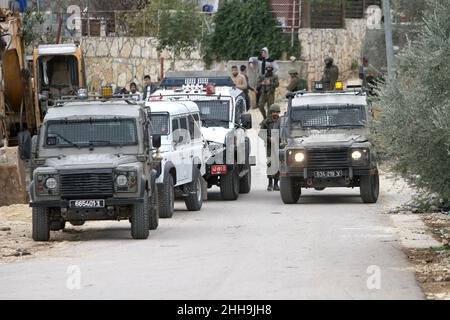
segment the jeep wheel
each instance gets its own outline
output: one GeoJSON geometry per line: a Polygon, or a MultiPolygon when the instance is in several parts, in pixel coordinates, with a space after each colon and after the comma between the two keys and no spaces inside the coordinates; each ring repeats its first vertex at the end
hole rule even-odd
{"type": "Polygon", "coordinates": [[[37,207],[32,209],[32,237],[34,241],[48,241],[50,238],[50,217],[48,208],[43,208],[37,207]]]}
{"type": "Polygon", "coordinates": [[[301,187],[297,186],[293,177],[281,177],[280,180],[280,191],[282,199],[282,201],[286,204],[296,204],[298,201],[300,197],[301,193],[301,187]]]}
{"type": "Polygon", "coordinates": [[[251,166],[248,166],[248,172],[245,176],[240,179],[239,186],[239,193],[243,194],[247,194],[250,193],[251,189],[251,166]]]}
{"type": "Polygon", "coordinates": [[[149,230],[155,230],[158,228],[159,224],[159,208],[158,193],[156,188],[154,188],[151,196],[150,201],[148,201],[149,206],[148,211],[150,215],[149,220],[149,230]]]}
{"type": "Polygon", "coordinates": [[[378,199],[379,193],[379,178],[378,171],[375,175],[363,176],[360,177],[360,194],[362,199],[364,203],[376,203],[378,199]]]}
{"type": "Polygon", "coordinates": [[[200,172],[196,167],[193,179],[189,186],[189,190],[192,192],[195,191],[195,193],[189,193],[189,195],[185,198],[185,202],[186,206],[189,211],[197,211],[201,210],[203,202],[203,188],[202,177],[200,172]]]}
{"type": "MultiPolygon", "coordinates": [[[[131,224],[131,234],[134,239],[147,239],[149,235],[149,215],[146,209],[145,200],[141,203],[137,203],[132,207],[131,224]]],[[[144,199],[148,198],[148,195],[146,191],[144,194],[144,199]]]]}
{"type": "Polygon", "coordinates": [[[158,193],[159,205],[159,218],[172,218],[174,210],[174,201],[175,197],[174,190],[174,183],[172,175],[168,174],[165,178],[163,183],[158,189],[159,195],[158,193]]]}
{"type": "Polygon", "coordinates": [[[225,175],[221,175],[220,187],[221,195],[224,201],[225,200],[237,200],[239,196],[239,176],[238,171],[239,170],[235,169],[231,171],[230,171],[225,175]]]}
{"type": "Polygon", "coordinates": [[[52,221],[50,225],[50,230],[53,231],[57,231],[64,230],[65,228],[66,222],[64,221],[52,221]]]}

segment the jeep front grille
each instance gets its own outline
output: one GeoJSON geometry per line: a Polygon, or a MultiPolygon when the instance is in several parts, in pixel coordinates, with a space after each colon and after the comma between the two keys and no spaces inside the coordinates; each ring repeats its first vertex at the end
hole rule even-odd
{"type": "Polygon", "coordinates": [[[307,149],[307,168],[341,168],[350,166],[349,159],[349,148],[322,148],[318,149],[307,149]]]}
{"type": "Polygon", "coordinates": [[[60,188],[62,196],[69,197],[77,197],[81,196],[85,197],[112,196],[114,188],[113,183],[113,173],[112,169],[105,169],[103,170],[88,170],[66,171],[62,171],[60,175],[60,181],[61,185],[60,188]]]}

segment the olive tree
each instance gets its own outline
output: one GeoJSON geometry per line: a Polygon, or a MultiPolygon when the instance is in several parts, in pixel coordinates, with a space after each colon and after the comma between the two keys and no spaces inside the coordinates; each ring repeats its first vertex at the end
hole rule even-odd
{"type": "Polygon", "coordinates": [[[398,75],[396,81],[388,82],[380,92],[380,103],[382,110],[382,118],[376,123],[377,140],[382,147],[385,157],[394,163],[393,169],[410,183],[421,190],[426,190],[438,194],[448,205],[450,198],[450,66],[447,59],[450,55],[450,0],[430,0],[428,4],[428,10],[425,14],[424,21],[418,37],[409,47],[402,51],[398,58],[398,75]]]}

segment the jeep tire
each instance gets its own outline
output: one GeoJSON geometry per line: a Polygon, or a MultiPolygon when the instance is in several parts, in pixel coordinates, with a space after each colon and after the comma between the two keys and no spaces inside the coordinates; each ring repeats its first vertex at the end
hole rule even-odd
{"type": "Polygon", "coordinates": [[[168,174],[164,179],[164,183],[158,187],[159,213],[159,217],[165,219],[172,218],[174,211],[174,203],[175,199],[174,188],[174,181],[172,175],[168,174]]]}
{"type": "Polygon", "coordinates": [[[301,187],[299,186],[295,183],[295,179],[291,177],[281,177],[280,180],[280,191],[282,199],[282,201],[286,204],[296,204],[298,201],[300,197],[301,193],[301,187]]]}
{"type": "Polygon", "coordinates": [[[361,176],[360,179],[360,194],[362,199],[364,203],[376,203],[378,199],[379,195],[379,176],[378,171],[377,173],[373,175],[361,176]]]}
{"type": "Polygon", "coordinates": [[[247,194],[250,193],[251,189],[251,166],[248,166],[248,173],[240,179],[239,186],[239,193],[243,194],[247,194]]]}
{"type": "Polygon", "coordinates": [[[50,238],[50,216],[48,208],[34,207],[32,210],[32,237],[34,241],[48,241],[50,238]]]}
{"type": "Polygon", "coordinates": [[[239,173],[237,169],[237,166],[234,166],[234,169],[227,172],[227,174],[221,176],[220,187],[221,195],[224,201],[225,200],[237,200],[239,196],[239,173]]]}
{"type": "Polygon", "coordinates": [[[131,221],[131,234],[133,239],[147,239],[149,235],[149,214],[146,207],[145,203],[148,198],[148,194],[146,190],[144,193],[144,201],[140,203],[137,203],[132,206],[131,221]]]}
{"type": "Polygon", "coordinates": [[[198,168],[194,168],[193,180],[189,185],[189,191],[190,191],[188,195],[185,199],[185,203],[188,210],[191,211],[197,211],[201,210],[203,202],[203,188],[202,177],[200,172],[198,168]],[[195,191],[195,194],[190,192],[195,191]]]}
{"type": "Polygon", "coordinates": [[[158,192],[156,188],[156,187],[152,190],[152,194],[151,197],[148,201],[148,205],[149,205],[148,209],[147,209],[149,213],[149,230],[155,230],[158,228],[159,224],[159,209],[158,192]]]}

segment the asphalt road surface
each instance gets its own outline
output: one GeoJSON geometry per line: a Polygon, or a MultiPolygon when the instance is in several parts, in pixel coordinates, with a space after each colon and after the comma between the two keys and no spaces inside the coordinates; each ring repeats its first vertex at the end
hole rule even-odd
{"type": "Polygon", "coordinates": [[[131,240],[128,222],[91,223],[83,227],[79,242],[69,242],[62,248],[54,249],[48,256],[34,258],[0,266],[0,299],[247,299],[422,299],[423,295],[393,230],[389,216],[382,212],[408,198],[407,192],[399,192],[384,180],[379,204],[371,205],[362,204],[358,190],[328,189],[322,192],[306,191],[297,205],[283,205],[278,192],[265,192],[266,182],[263,168],[254,171],[253,191],[234,202],[221,202],[217,188],[211,191],[202,212],[185,212],[184,202],[177,203],[174,219],[160,221],[159,229],[151,233],[148,240],[131,240]]]}

